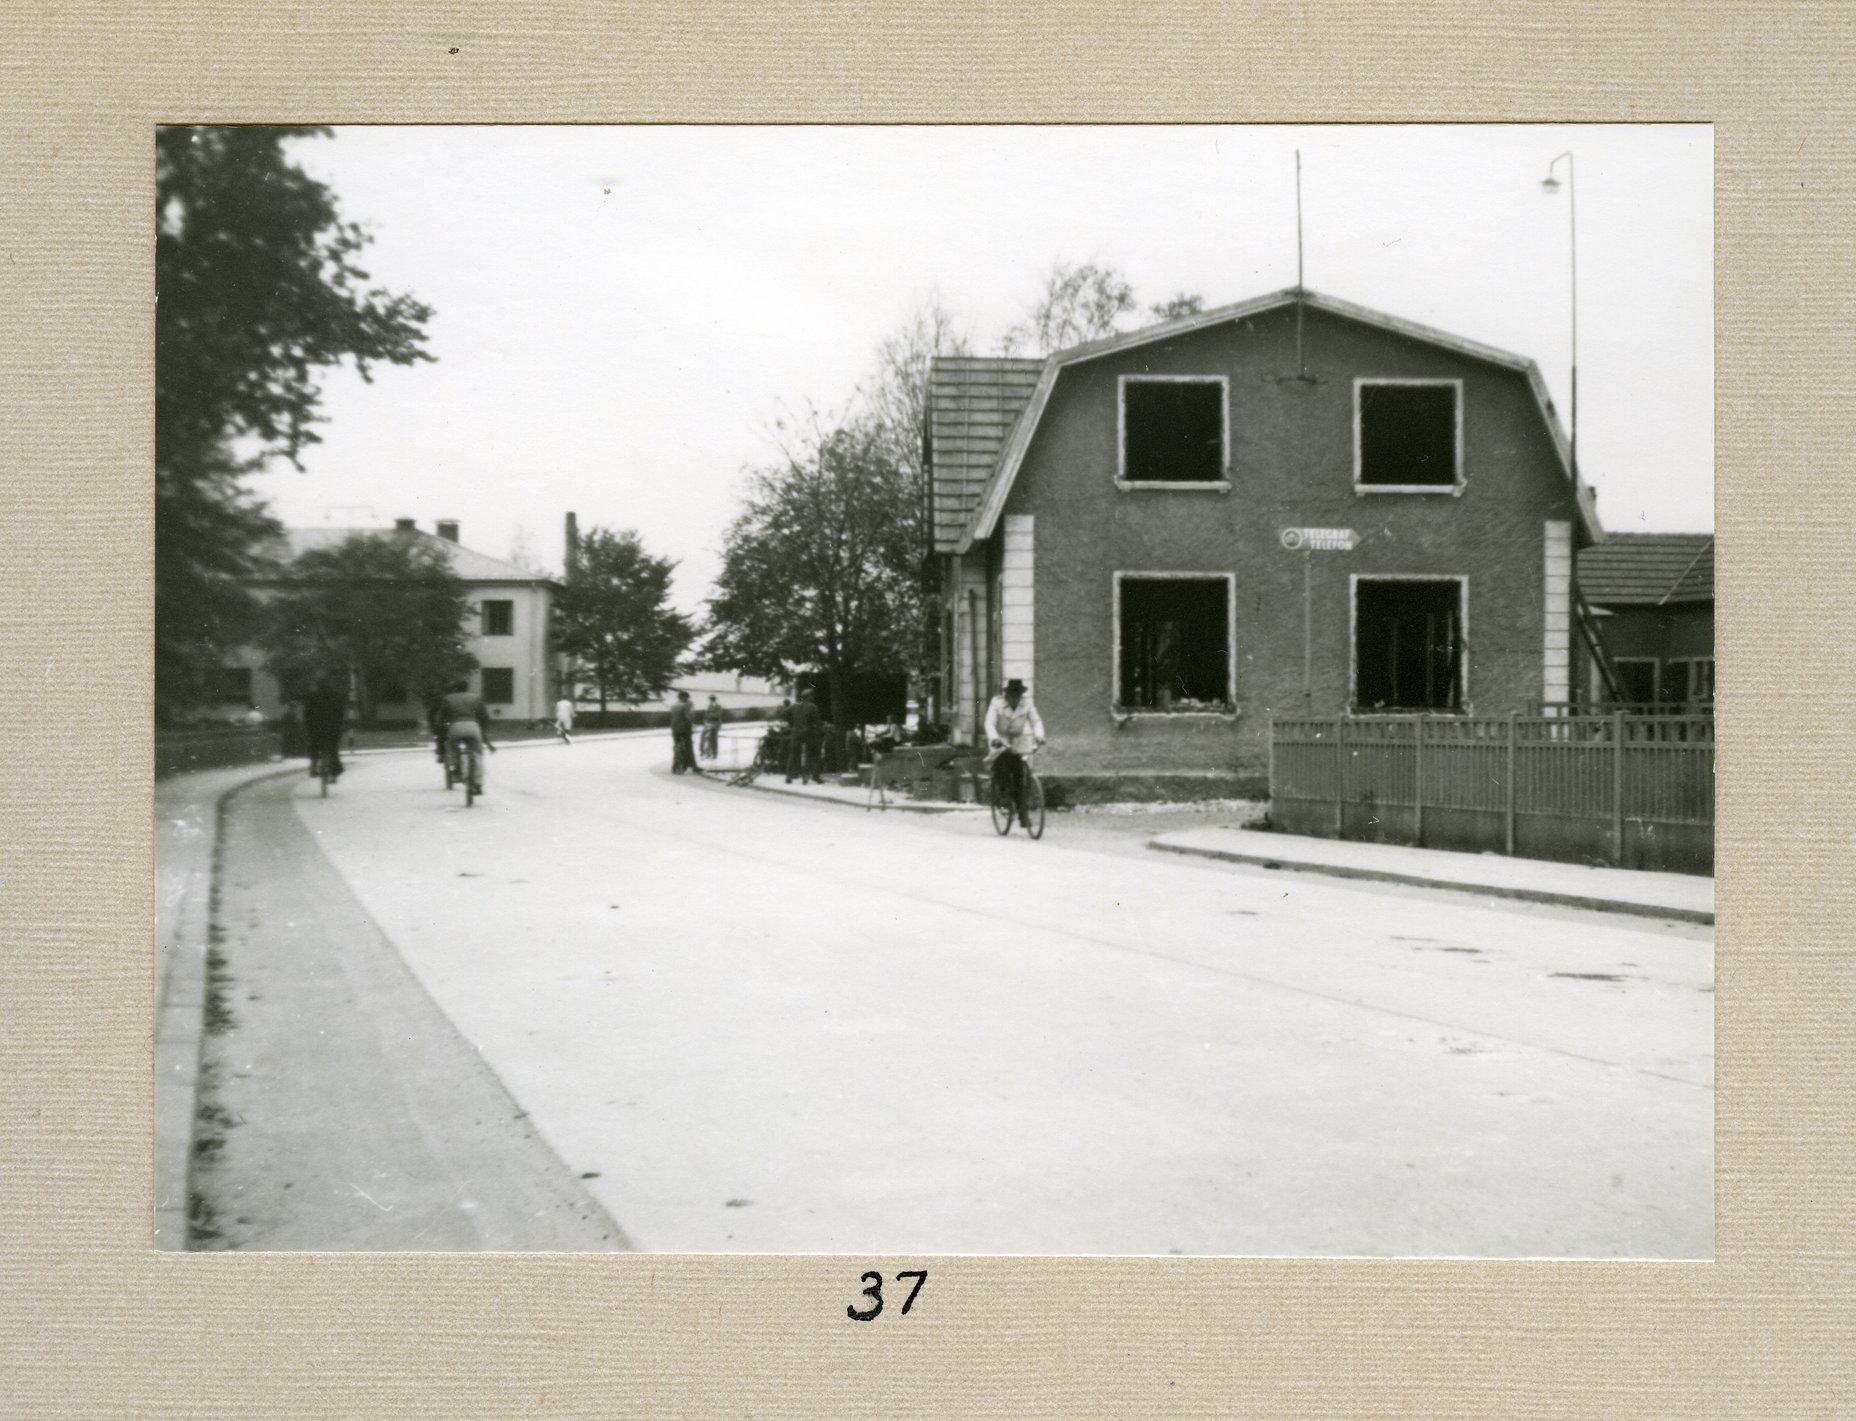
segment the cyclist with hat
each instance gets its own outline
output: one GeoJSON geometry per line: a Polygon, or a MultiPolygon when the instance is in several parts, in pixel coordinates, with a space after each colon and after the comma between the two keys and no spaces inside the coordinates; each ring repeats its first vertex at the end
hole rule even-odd
{"type": "Polygon", "coordinates": [[[1007,679],[1003,692],[992,699],[985,714],[984,729],[991,752],[990,759],[995,794],[1008,794],[1023,827],[1031,828],[1025,800],[1025,758],[1046,743],[1044,726],[1021,678],[1007,679]]]}

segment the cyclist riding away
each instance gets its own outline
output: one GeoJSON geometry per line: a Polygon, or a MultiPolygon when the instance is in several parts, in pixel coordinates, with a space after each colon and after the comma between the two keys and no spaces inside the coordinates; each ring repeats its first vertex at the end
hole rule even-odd
{"type": "Polygon", "coordinates": [[[330,670],[320,676],[304,700],[302,717],[310,759],[310,772],[313,777],[325,764],[329,780],[338,780],[343,771],[339,750],[344,733],[349,686],[346,672],[330,670]]]}
{"type": "Polygon", "coordinates": [[[1044,726],[1022,679],[1012,678],[1006,682],[1003,692],[991,700],[985,716],[984,729],[993,754],[991,760],[994,793],[1008,795],[1022,826],[1029,830],[1031,826],[1025,798],[1025,758],[1045,743],[1044,726]]]}
{"type": "Polygon", "coordinates": [[[470,691],[468,682],[461,680],[454,683],[441,703],[438,716],[441,757],[449,757],[445,762],[454,768],[457,764],[457,748],[461,740],[473,740],[492,752],[496,749],[489,739],[490,716],[482,697],[470,691]]]}

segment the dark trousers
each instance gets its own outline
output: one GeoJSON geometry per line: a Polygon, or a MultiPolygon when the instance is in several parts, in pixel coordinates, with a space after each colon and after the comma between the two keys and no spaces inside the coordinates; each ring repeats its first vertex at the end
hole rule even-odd
{"type": "Polygon", "coordinates": [[[319,760],[326,756],[330,777],[338,777],[343,770],[339,752],[341,732],[337,731],[332,734],[325,732],[311,734],[308,738],[311,773],[316,772],[319,760]]]}
{"type": "Polygon", "coordinates": [[[681,773],[698,768],[693,747],[693,732],[689,730],[673,730],[673,758],[672,773],[681,773]]]}
{"type": "Polygon", "coordinates": [[[1025,761],[1018,753],[1008,748],[1000,752],[993,764],[992,772],[995,795],[1007,795],[1020,822],[1027,822],[1025,761]]]}
{"type": "Polygon", "coordinates": [[[822,783],[819,771],[819,736],[815,733],[796,733],[790,737],[786,769],[786,779],[790,783],[796,775],[805,781],[822,783]]]}

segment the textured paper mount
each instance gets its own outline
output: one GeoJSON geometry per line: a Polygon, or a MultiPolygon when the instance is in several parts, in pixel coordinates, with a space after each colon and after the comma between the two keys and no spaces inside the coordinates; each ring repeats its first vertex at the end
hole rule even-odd
{"type": "Polygon", "coordinates": [[[268,6],[16,7],[4,22],[4,192],[0,655],[10,702],[1,788],[6,1168],[0,1170],[0,1413],[24,1417],[1079,1416],[1783,1418],[1856,1414],[1850,1362],[1856,1015],[1851,1008],[1848,716],[1856,576],[1838,537],[1852,422],[1835,368],[1852,330],[1853,20],[1846,4],[1455,6],[766,5],[268,6]],[[845,1320],[862,1268],[905,1269],[912,1259],[676,1257],[172,1256],[150,1250],[149,706],[152,128],[158,121],[1706,121],[1716,125],[1720,667],[1717,1260],[1713,1265],[978,1258],[934,1261],[934,1304],[894,1327],[845,1320]]]}

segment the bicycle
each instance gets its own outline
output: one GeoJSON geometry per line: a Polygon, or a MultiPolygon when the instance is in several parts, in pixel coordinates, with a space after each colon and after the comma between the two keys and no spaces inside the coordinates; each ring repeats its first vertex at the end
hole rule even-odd
{"type": "Polygon", "coordinates": [[[475,799],[483,793],[483,765],[482,742],[473,736],[454,738],[448,744],[445,770],[447,791],[462,780],[465,790],[465,808],[472,807],[475,799]]]}
{"type": "MultiPolygon", "coordinates": [[[[1031,753],[1021,756],[1024,788],[1024,811],[1026,832],[1034,840],[1040,839],[1045,828],[1045,801],[1041,783],[1030,764],[1037,752],[1035,748],[1031,753]]],[[[989,776],[991,817],[996,833],[1001,836],[1008,835],[1017,816],[1017,808],[1008,796],[1001,793],[997,779],[989,776]]],[[[997,755],[991,758],[988,769],[996,768],[997,755]]]]}
{"type": "Polygon", "coordinates": [[[319,780],[321,797],[327,798],[330,786],[334,781],[335,777],[331,770],[331,757],[326,750],[320,750],[313,753],[311,771],[319,780]]]}

